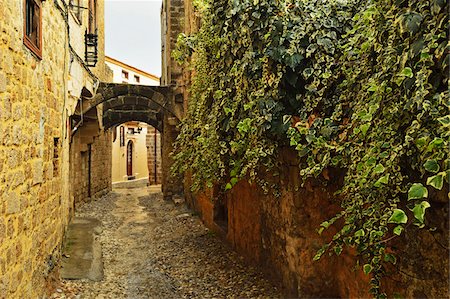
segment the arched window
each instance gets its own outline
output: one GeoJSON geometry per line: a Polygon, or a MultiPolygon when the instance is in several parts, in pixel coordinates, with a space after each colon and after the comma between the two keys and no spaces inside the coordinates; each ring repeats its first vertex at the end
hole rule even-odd
{"type": "Polygon", "coordinates": [[[127,144],[127,157],[126,161],[127,165],[127,176],[129,177],[133,176],[133,143],[130,139],[127,144]]]}

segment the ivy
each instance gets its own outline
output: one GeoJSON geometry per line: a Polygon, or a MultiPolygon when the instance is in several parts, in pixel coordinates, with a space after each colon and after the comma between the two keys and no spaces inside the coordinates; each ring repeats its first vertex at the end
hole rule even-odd
{"type": "Polygon", "coordinates": [[[410,224],[426,228],[426,210],[432,205],[428,200],[429,192],[447,189],[449,174],[450,103],[448,85],[450,59],[448,37],[448,2],[440,0],[415,1],[401,0],[296,1],[288,0],[196,0],[196,6],[201,17],[199,32],[191,36],[180,35],[174,57],[193,71],[188,111],[176,144],[174,171],[191,173],[194,190],[217,184],[229,191],[240,179],[247,177],[260,183],[266,191],[271,187],[257,175],[268,170],[276,177],[279,148],[289,146],[298,152],[300,175],[303,180],[313,177],[327,182],[326,168],[341,168],[345,173],[344,184],[338,193],[343,211],[321,224],[318,233],[340,222],[337,234],[315,254],[315,261],[328,251],[340,255],[344,247],[353,247],[364,261],[363,272],[371,275],[371,293],[376,297],[385,297],[380,285],[386,263],[396,263],[396,257],[386,251],[389,241],[402,234],[410,224]]]}

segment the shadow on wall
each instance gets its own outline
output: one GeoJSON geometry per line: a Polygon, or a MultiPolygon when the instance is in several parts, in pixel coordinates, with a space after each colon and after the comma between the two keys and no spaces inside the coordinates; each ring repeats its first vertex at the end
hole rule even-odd
{"type": "MultiPolygon", "coordinates": [[[[304,187],[300,187],[296,153],[286,148],[280,155],[284,171],[276,183],[281,187],[279,197],[264,193],[260,188],[243,180],[237,184],[227,193],[220,192],[218,186],[196,194],[186,193],[186,202],[198,212],[206,225],[220,234],[249,262],[271,270],[267,274],[276,281],[280,281],[287,296],[305,298],[369,298],[369,284],[370,276],[364,274],[359,267],[355,267],[356,257],[354,252],[346,250],[339,256],[324,256],[318,261],[313,261],[314,254],[337,232],[335,227],[331,227],[319,236],[317,229],[321,223],[335,215],[340,209],[339,200],[334,194],[342,184],[343,172],[329,170],[330,181],[326,187],[320,180],[308,180],[304,187]]],[[[410,229],[403,238],[416,240],[404,242],[400,238],[392,247],[399,257],[400,274],[388,275],[382,284],[389,294],[399,294],[406,298],[417,297],[426,298],[425,294],[434,298],[443,298],[447,296],[448,286],[448,216],[448,199],[444,203],[437,194],[434,198],[433,209],[430,213],[431,225],[438,227],[434,233],[424,230],[410,229]]],[[[185,190],[189,190],[189,175],[185,180],[185,190]]],[[[273,182],[273,177],[268,175],[267,180],[273,182]]]]}

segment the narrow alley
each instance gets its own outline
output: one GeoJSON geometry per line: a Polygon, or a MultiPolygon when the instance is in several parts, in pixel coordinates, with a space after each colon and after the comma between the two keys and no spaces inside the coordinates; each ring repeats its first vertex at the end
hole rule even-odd
{"type": "Polygon", "coordinates": [[[222,298],[226,297],[261,298],[277,298],[281,297],[276,287],[267,281],[257,269],[245,265],[242,259],[202,224],[201,220],[183,205],[177,205],[172,202],[164,201],[159,186],[114,189],[110,194],[97,200],[82,205],[76,213],[76,217],[89,217],[96,218],[102,222],[102,228],[97,236],[101,244],[104,268],[104,280],[97,282],[86,280],[63,280],[56,287],[56,292],[49,298],[222,298]]]}
{"type": "Polygon", "coordinates": [[[450,298],[450,89],[449,1],[364,0],[138,0],[0,0],[0,299],[65,299],[293,298],[450,298]]]}

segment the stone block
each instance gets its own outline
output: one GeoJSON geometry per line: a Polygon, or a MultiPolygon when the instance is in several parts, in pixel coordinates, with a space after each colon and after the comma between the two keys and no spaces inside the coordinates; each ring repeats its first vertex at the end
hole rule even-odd
{"type": "Polygon", "coordinates": [[[20,200],[18,196],[15,192],[11,192],[7,194],[6,201],[7,199],[6,206],[6,213],[9,214],[14,214],[20,212],[20,200]]]}
{"type": "Polygon", "coordinates": [[[32,170],[33,174],[32,179],[32,184],[35,185],[43,182],[44,173],[43,168],[43,163],[42,159],[41,159],[34,161],[32,164],[32,170]]]}
{"type": "Polygon", "coordinates": [[[2,72],[0,74],[0,92],[4,92],[6,91],[7,83],[7,79],[6,75],[2,72]]]}

